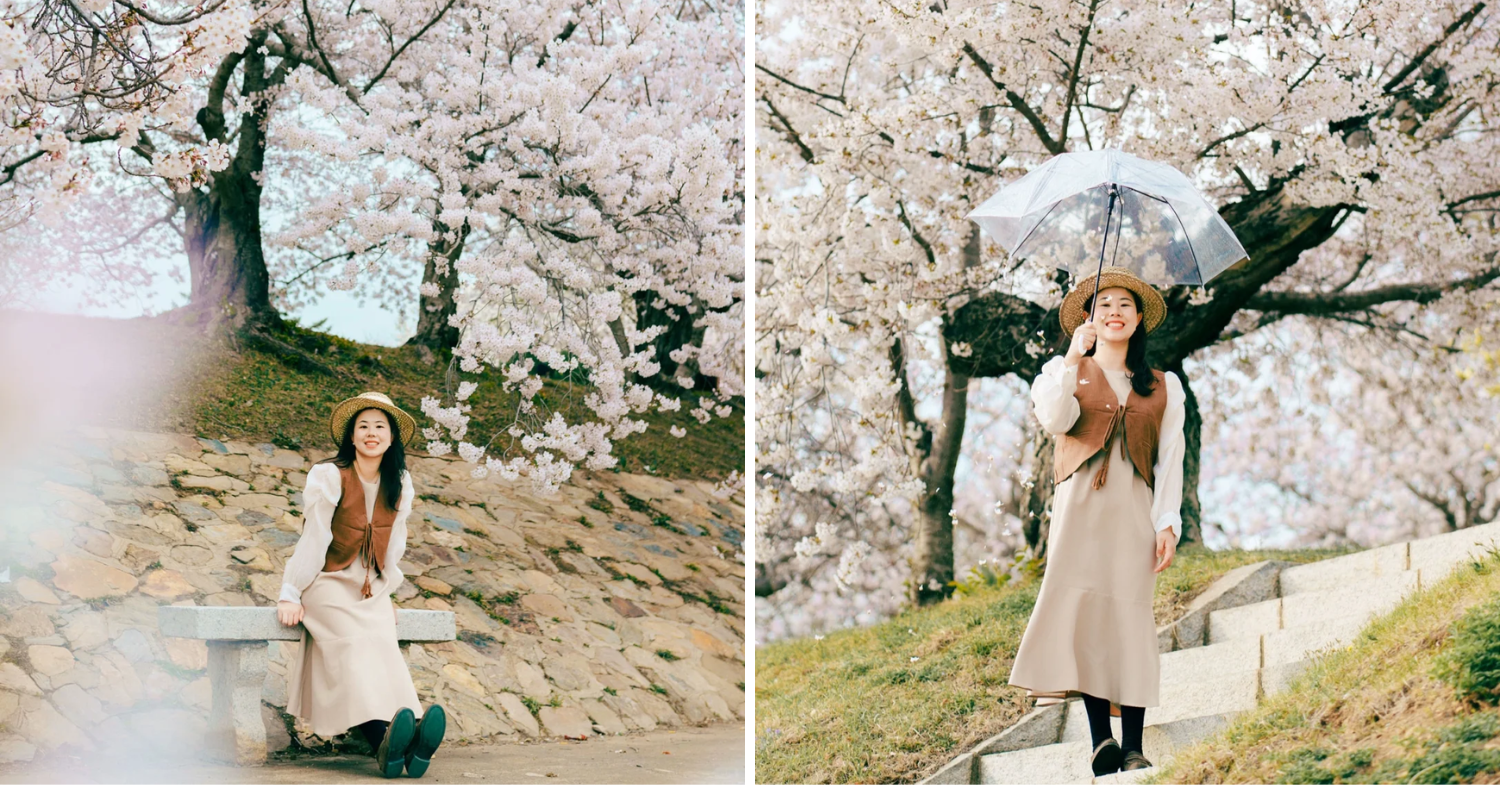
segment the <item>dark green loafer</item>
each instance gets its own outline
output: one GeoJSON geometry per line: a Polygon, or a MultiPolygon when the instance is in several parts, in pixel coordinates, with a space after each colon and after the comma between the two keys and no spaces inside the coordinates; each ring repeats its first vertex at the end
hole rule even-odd
{"type": "Polygon", "coordinates": [[[407,757],[407,773],[410,777],[419,778],[425,774],[430,764],[433,754],[442,742],[446,727],[446,717],[444,709],[439,705],[432,705],[427,708],[417,726],[414,741],[407,757]]]}
{"type": "Polygon", "coordinates": [[[1133,750],[1124,754],[1121,771],[1129,771],[1150,768],[1154,765],[1141,752],[1133,750]]]}
{"type": "Polygon", "coordinates": [[[387,728],[376,755],[377,767],[381,775],[386,778],[394,778],[400,776],[406,765],[408,752],[415,737],[416,727],[415,713],[407,707],[397,711],[387,728]]]}

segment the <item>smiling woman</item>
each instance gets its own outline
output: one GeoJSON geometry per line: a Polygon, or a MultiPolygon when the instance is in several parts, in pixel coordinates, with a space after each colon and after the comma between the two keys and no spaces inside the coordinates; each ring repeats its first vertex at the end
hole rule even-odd
{"type": "Polygon", "coordinates": [[[405,466],[405,445],[416,432],[414,419],[382,393],[367,392],[336,405],[330,418],[330,434],[340,443],[338,454],[314,466],[307,476],[304,498],[308,511],[301,537],[286,567],[277,616],[286,626],[305,626],[301,655],[290,662],[288,712],[307,721],[318,735],[333,736],[357,727],[376,753],[378,771],[386,777],[423,775],[444,735],[447,720],[442,706],[432,705],[418,722],[415,713],[421,706],[396,638],[396,614],[390,598],[404,580],[398,565],[407,544],[406,520],[412,508],[413,488],[405,466]]]}
{"type": "Polygon", "coordinates": [[[1123,268],[1105,267],[1100,276],[1083,279],[1064,299],[1060,316],[1064,331],[1073,335],[1066,356],[1048,361],[1031,392],[1041,426],[1058,439],[1053,459],[1056,484],[1048,542],[1049,560],[1037,601],[1016,656],[1009,683],[1025,688],[1041,702],[1081,694],[1087,710],[1094,749],[1091,762],[1095,775],[1149,767],[1141,743],[1145,707],[1159,705],[1160,674],[1157,636],[1152,611],[1155,575],[1171,565],[1180,535],[1185,406],[1183,388],[1174,374],[1152,370],[1146,360],[1146,335],[1161,322],[1166,308],[1158,291],[1123,268]],[[1110,724],[1111,703],[1119,707],[1123,740],[1115,742],[1110,724]]]}

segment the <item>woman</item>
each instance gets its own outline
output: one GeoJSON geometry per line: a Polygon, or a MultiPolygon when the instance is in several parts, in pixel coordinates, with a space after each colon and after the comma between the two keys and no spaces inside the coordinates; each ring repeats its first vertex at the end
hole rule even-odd
{"type": "Polygon", "coordinates": [[[1146,361],[1146,338],[1166,317],[1162,295],[1125,268],[1104,267],[1095,293],[1094,276],[1083,279],[1065,298],[1059,312],[1063,328],[1072,338],[1066,356],[1050,359],[1031,388],[1035,412],[1043,428],[1056,437],[1054,460],[1055,489],[1048,542],[1048,562],[1038,597],[1008,681],[1044,701],[1082,694],[1094,743],[1091,762],[1095,775],[1149,767],[1141,742],[1145,707],[1159,705],[1159,653],[1153,615],[1154,576],[1171,565],[1181,529],[1184,393],[1177,376],[1152,369],[1146,361]],[[1119,706],[1123,739],[1116,743],[1110,726],[1111,704],[1119,706]]]}
{"type": "Polygon", "coordinates": [[[405,467],[404,446],[415,434],[415,420],[381,393],[367,392],[337,404],[330,419],[331,436],[341,445],[336,455],[313,466],[307,476],[303,502],[307,512],[301,538],[286,565],[277,615],[283,625],[305,627],[301,655],[289,664],[289,713],[306,721],[314,733],[329,738],[356,726],[376,752],[378,770],[389,779],[405,771],[413,777],[422,777],[444,735],[446,720],[442,707],[431,705],[418,722],[414,713],[421,707],[396,636],[396,610],[390,597],[404,579],[397,565],[406,545],[406,521],[412,507],[413,487],[405,467]]]}

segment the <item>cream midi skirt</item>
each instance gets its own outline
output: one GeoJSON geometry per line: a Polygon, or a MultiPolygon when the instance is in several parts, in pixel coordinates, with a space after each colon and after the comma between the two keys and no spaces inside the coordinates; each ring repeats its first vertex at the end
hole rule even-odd
{"type": "Polygon", "coordinates": [[[408,668],[398,644],[393,606],[383,578],[373,580],[373,597],[362,598],[366,567],[357,562],[335,572],[320,572],[302,595],[304,634],[300,654],[293,657],[288,669],[288,713],[305,721],[317,736],[334,737],[354,726],[370,720],[389,720],[403,706],[420,714],[421,708],[408,668]]]}
{"type": "Polygon", "coordinates": [[[1159,705],[1159,652],[1153,614],[1155,547],[1155,531],[1150,516],[1152,490],[1121,451],[1119,437],[1056,488],[1048,541],[1047,561],[1040,591],[1017,654],[1008,683],[1027,689],[1034,696],[1087,693],[1123,706],[1150,707],[1159,705]],[[1110,461],[1106,482],[1101,490],[1092,489],[1093,478],[1105,460],[1110,461]]]}

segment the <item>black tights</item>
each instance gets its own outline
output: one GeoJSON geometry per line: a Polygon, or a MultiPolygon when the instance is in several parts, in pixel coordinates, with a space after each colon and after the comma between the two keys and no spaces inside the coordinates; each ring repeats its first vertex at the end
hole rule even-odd
{"type": "MultiPolygon", "coordinates": [[[[1093,746],[1097,747],[1100,743],[1113,737],[1110,719],[1110,702],[1105,699],[1083,694],[1082,696],[1088,717],[1093,746]]],[[[1142,752],[1142,736],[1144,716],[1144,707],[1120,706],[1122,733],[1121,748],[1125,751],[1142,752]]]]}
{"type": "Polygon", "coordinates": [[[356,726],[368,743],[373,753],[378,753],[378,749],[384,738],[389,722],[381,720],[371,720],[356,726]]]}

